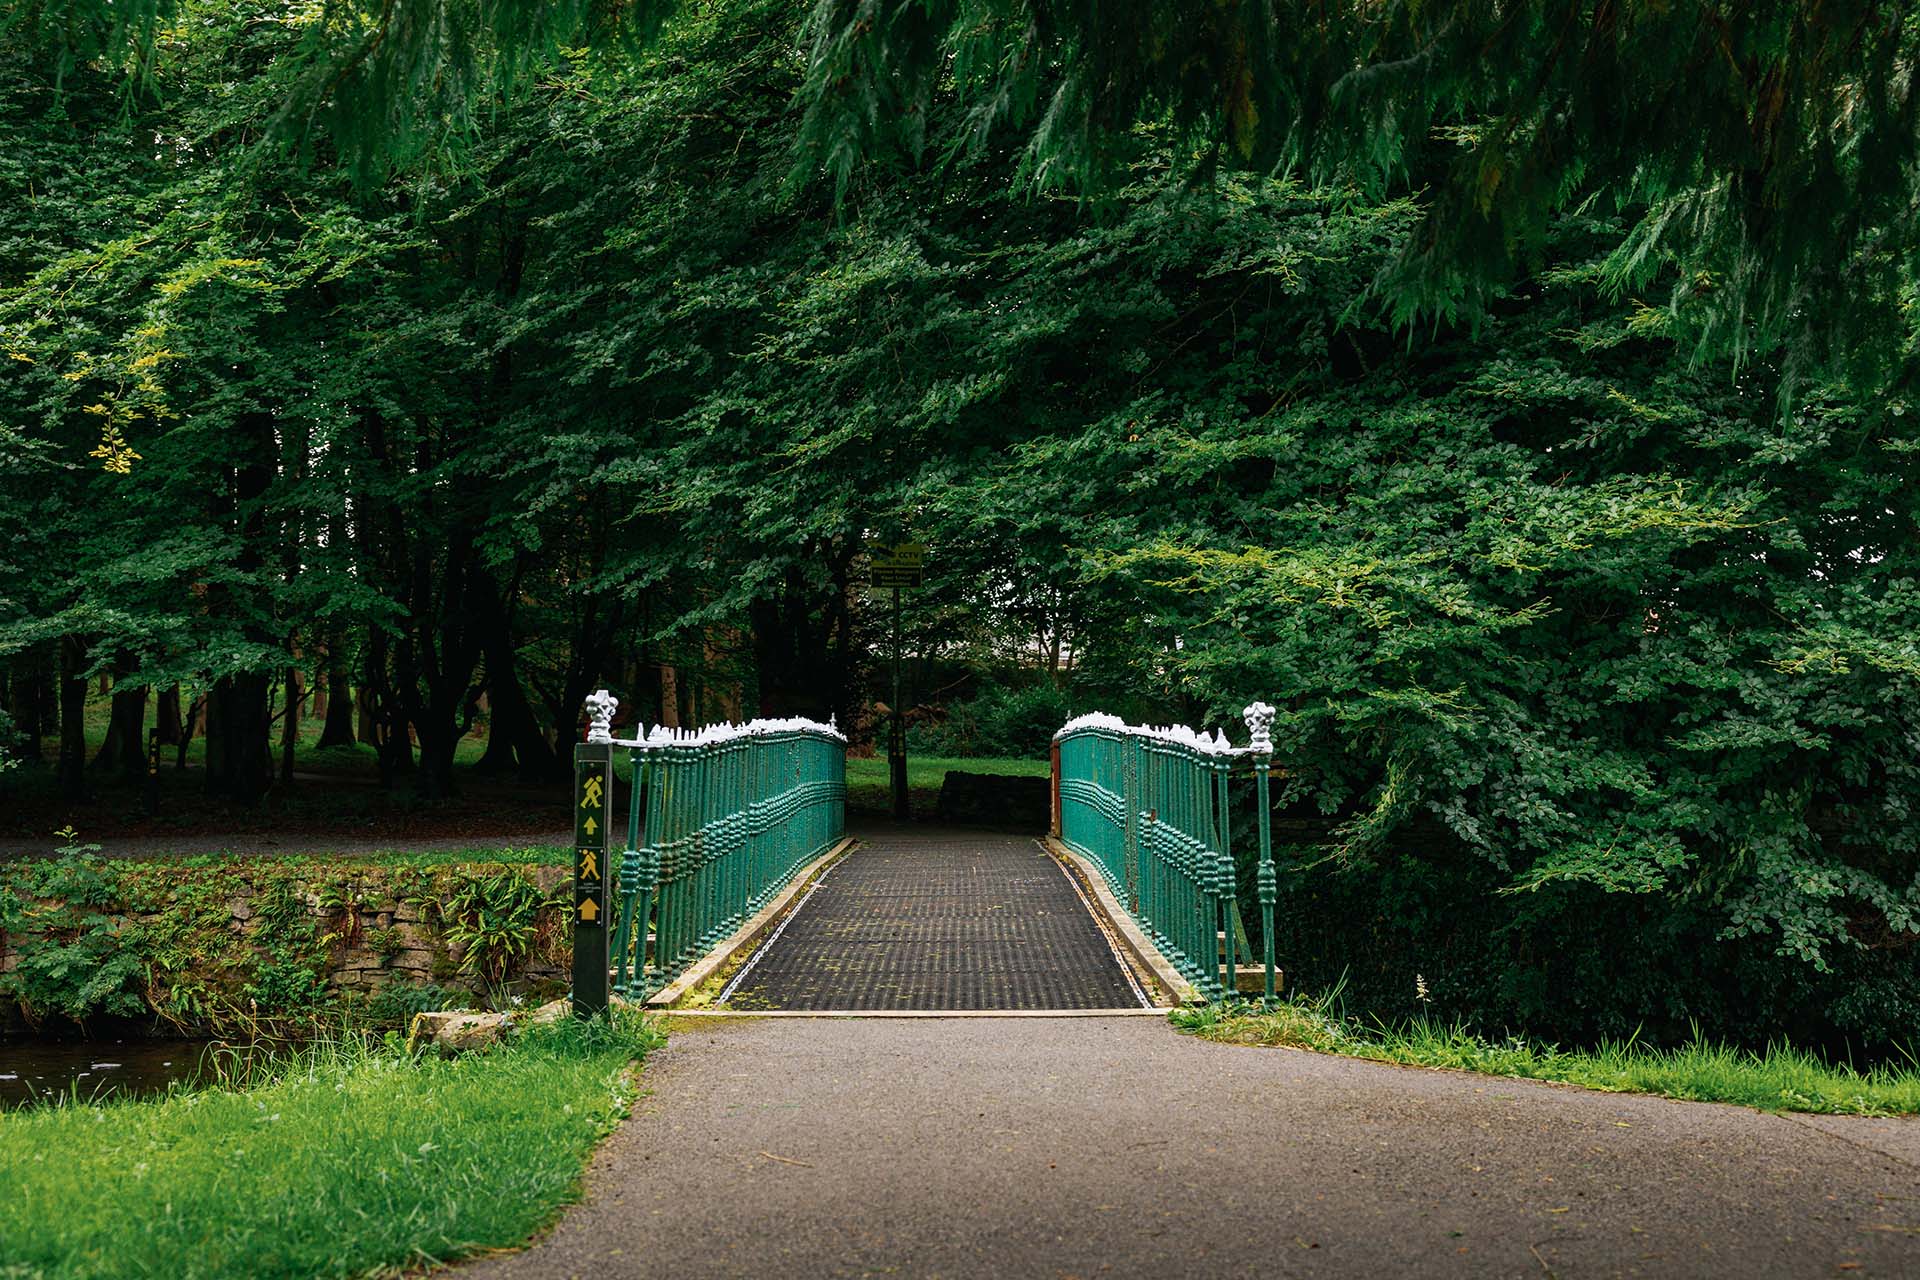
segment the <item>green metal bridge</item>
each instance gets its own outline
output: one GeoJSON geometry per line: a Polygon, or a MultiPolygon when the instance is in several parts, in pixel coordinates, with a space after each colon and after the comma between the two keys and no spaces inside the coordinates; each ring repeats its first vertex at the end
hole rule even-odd
{"type": "Polygon", "coordinates": [[[575,751],[574,1006],[583,1015],[605,1010],[613,999],[716,1011],[909,1014],[969,1011],[1111,1011],[1218,998],[1249,975],[1242,886],[1250,885],[1261,911],[1264,954],[1258,984],[1270,998],[1277,984],[1271,940],[1276,887],[1268,820],[1272,709],[1258,702],[1246,709],[1247,746],[1181,726],[1139,727],[1102,714],[1079,717],[1060,729],[1053,743],[1053,819],[1046,839],[895,825],[848,835],[845,806],[845,739],[835,725],[791,718],[613,737],[614,698],[602,691],[589,698],[590,733],[575,751]],[[1229,819],[1238,797],[1253,802],[1258,849],[1236,852],[1229,819]]]}

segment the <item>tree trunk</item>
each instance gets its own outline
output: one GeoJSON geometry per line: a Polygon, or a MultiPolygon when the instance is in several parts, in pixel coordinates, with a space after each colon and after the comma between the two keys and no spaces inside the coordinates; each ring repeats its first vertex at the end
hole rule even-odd
{"type": "MultiPolygon", "coordinates": [[[[318,745],[322,748],[351,745],[355,740],[355,704],[352,688],[345,668],[333,665],[333,652],[330,648],[327,676],[326,709],[322,732],[318,745]]],[[[320,714],[316,707],[316,717],[320,714]]]]}
{"type": "Polygon", "coordinates": [[[179,685],[175,684],[161,691],[156,700],[156,727],[159,743],[166,745],[178,745],[183,733],[179,685]]]}
{"type": "Polygon", "coordinates": [[[851,625],[846,574],[851,554],[829,550],[825,554],[834,575],[826,585],[810,584],[806,571],[798,566],[790,568],[775,595],[749,605],[762,716],[803,716],[823,721],[846,707],[852,682],[851,625]]]}
{"type": "Polygon", "coordinates": [[[208,692],[206,702],[206,788],[208,795],[224,797],[244,805],[256,805],[269,787],[272,771],[268,701],[272,680],[267,673],[248,672],[220,677],[208,692]]]}
{"type": "Polygon", "coordinates": [[[183,718],[183,730],[176,745],[175,770],[182,770],[186,768],[190,744],[197,737],[204,736],[206,729],[206,712],[207,694],[203,692],[193,699],[183,718]]]}
{"type": "Polygon", "coordinates": [[[360,695],[363,741],[375,748],[381,785],[390,791],[396,786],[400,777],[413,769],[412,743],[387,675],[388,636],[383,630],[376,629],[370,633],[367,649],[367,684],[362,687],[360,695]]]}
{"type": "Polygon", "coordinates": [[[662,663],[659,670],[661,717],[661,724],[671,728],[680,728],[681,722],[677,669],[671,664],[662,663]]]}
{"type": "Polygon", "coordinates": [[[37,766],[44,762],[44,739],[54,728],[58,717],[56,684],[43,658],[36,658],[26,670],[15,674],[13,687],[15,700],[13,706],[16,728],[24,737],[22,755],[30,764],[37,766]]]}
{"type": "MultiPolygon", "coordinates": [[[[256,805],[270,786],[273,768],[269,703],[275,677],[271,671],[244,671],[220,675],[205,697],[206,793],[247,806],[256,805]]],[[[255,577],[262,568],[269,537],[266,503],[280,457],[271,410],[258,408],[241,413],[229,433],[236,459],[230,472],[231,486],[221,513],[235,536],[237,581],[249,592],[267,589],[255,577]]],[[[237,621],[243,639],[264,646],[279,639],[259,625],[239,603],[232,585],[216,583],[206,593],[210,615],[237,621]]]]}
{"type": "Polygon", "coordinates": [[[485,597],[479,603],[488,608],[482,641],[489,712],[488,747],[475,772],[500,773],[516,768],[521,776],[529,781],[550,782],[566,777],[566,770],[547,740],[517,672],[509,594],[517,588],[510,584],[505,594],[496,587],[491,574],[477,570],[474,592],[485,597]]]}
{"type": "Polygon", "coordinates": [[[0,755],[10,756],[34,764],[39,764],[39,712],[35,704],[38,694],[38,670],[23,664],[8,669],[0,686],[0,701],[12,723],[12,732],[18,736],[16,741],[0,744],[0,755]]]}
{"type": "Polygon", "coordinates": [[[289,666],[285,672],[285,706],[281,737],[281,782],[292,783],[299,733],[301,707],[304,699],[303,675],[297,667],[289,666]]]}
{"type": "Polygon", "coordinates": [[[145,716],[148,693],[147,687],[129,688],[116,681],[111,694],[111,708],[107,734],[92,763],[93,768],[117,773],[128,779],[137,779],[145,773],[145,716]]]}
{"type": "Polygon", "coordinates": [[[63,798],[72,803],[83,803],[91,798],[86,772],[85,714],[88,684],[81,672],[85,651],[77,638],[69,636],[60,641],[59,713],[60,719],[60,745],[57,769],[57,778],[63,798]]]}

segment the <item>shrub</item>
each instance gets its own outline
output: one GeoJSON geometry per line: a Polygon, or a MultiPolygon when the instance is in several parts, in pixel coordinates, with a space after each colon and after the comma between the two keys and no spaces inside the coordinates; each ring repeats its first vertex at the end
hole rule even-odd
{"type": "Polygon", "coordinates": [[[1045,756],[1054,733],[1069,717],[1067,693],[1050,682],[1027,686],[987,685],[969,700],[949,705],[943,720],[913,726],[909,734],[911,748],[922,753],[949,756],[1018,757],[1045,756]]]}

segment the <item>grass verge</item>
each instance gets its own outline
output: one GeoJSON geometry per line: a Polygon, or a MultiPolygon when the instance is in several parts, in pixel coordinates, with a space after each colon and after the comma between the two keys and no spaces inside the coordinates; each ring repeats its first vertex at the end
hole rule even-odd
{"type": "Polygon", "coordinates": [[[1175,1028],[1217,1042],[1263,1046],[1285,1046],[1406,1065],[1463,1070],[1496,1076],[1566,1083],[1600,1091],[1644,1093],[1684,1100],[1734,1103],[1765,1111],[1863,1115],[1920,1113],[1920,1071],[1914,1064],[1874,1066],[1865,1071],[1825,1062],[1810,1052],[1779,1044],[1758,1053],[1700,1039],[1668,1050],[1631,1041],[1606,1043],[1590,1050],[1568,1050],[1515,1038],[1494,1043],[1462,1027],[1420,1018],[1399,1026],[1363,1027],[1333,1014],[1324,1001],[1297,997],[1270,1010],[1234,1004],[1175,1010],[1170,1017],[1175,1028]]]}
{"type": "Polygon", "coordinates": [[[662,1038],[651,1024],[627,1014],[619,1022],[541,1026],[488,1052],[451,1059],[409,1056],[388,1042],[343,1039],[248,1069],[245,1081],[151,1100],[42,1106],[0,1115],[0,1180],[9,1201],[0,1221],[0,1275],[11,1277],[343,1277],[387,1273],[523,1243],[577,1195],[582,1165],[593,1146],[625,1115],[633,1093],[631,1066],[662,1038]]]}

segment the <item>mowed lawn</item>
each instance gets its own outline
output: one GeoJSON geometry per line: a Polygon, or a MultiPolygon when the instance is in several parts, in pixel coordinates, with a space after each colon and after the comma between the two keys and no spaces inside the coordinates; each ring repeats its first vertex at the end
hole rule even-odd
{"type": "MultiPolygon", "coordinates": [[[[908,785],[915,816],[930,816],[934,812],[942,783],[949,770],[986,774],[1030,776],[1047,776],[1051,768],[1046,755],[1030,758],[983,757],[965,758],[908,755],[908,785]]],[[[882,814],[890,810],[890,784],[887,758],[883,754],[864,758],[848,758],[846,765],[849,810],[882,814]]]]}

